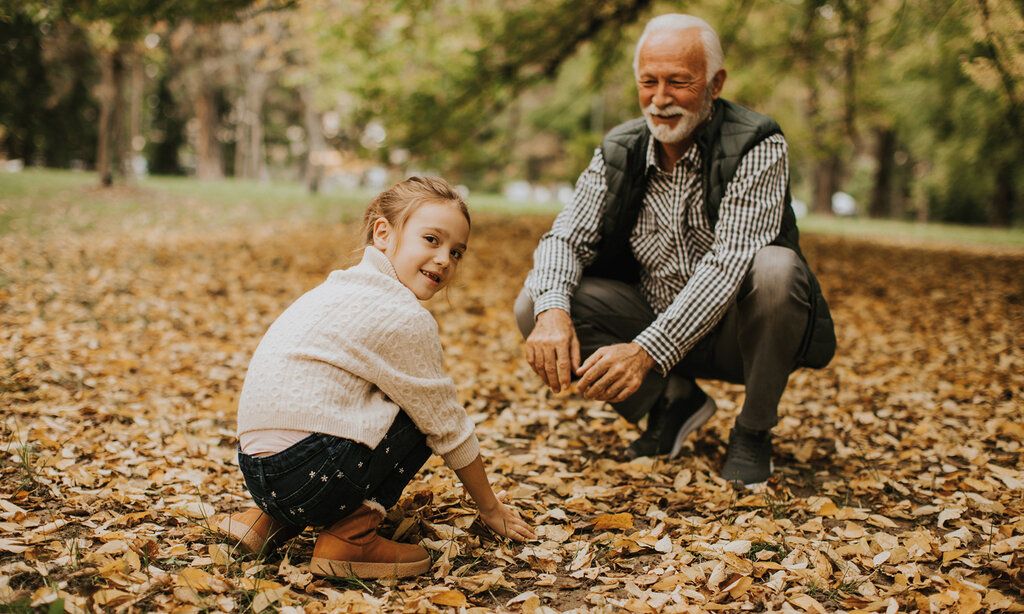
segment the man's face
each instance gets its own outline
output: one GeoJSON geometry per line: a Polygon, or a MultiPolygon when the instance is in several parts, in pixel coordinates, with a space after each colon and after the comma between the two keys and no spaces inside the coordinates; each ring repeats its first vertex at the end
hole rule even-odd
{"type": "Polygon", "coordinates": [[[667,31],[655,32],[646,39],[639,52],[637,81],[640,105],[648,125],[657,140],[667,143],[678,143],[688,138],[696,127],[709,116],[712,101],[718,95],[715,87],[709,87],[706,76],[706,58],[698,29],[680,31],[667,31]]]}

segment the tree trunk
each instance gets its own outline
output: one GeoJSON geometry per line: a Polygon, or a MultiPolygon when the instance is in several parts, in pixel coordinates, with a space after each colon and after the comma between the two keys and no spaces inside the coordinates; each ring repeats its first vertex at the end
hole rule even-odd
{"type": "Polygon", "coordinates": [[[135,166],[135,160],[142,156],[145,145],[145,139],[143,135],[143,101],[145,90],[144,60],[141,53],[135,53],[132,60],[131,75],[130,109],[129,116],[129,157],[126,161],[128,169],[133,177],[138,175],[135,166]]]}
{"type": "Polygon", "coordinates": [[[303,116],[307,140],[305,175],[304,179],[308,190],[312,195],[318,193],[324,167],[322,157],[326,147],[322,129],[322,122],[320,114],[316,109],[312,87],[307,84],[300,87],[300,95],[303,106],[303,116]]]}
{"type": "Polygon", "coordinates": [[[101,55],[101,81],[97,91],[97,96],[100,102],[100,108],[97,141],[97,171],[102,186],[108,187],[113,184],[115,176],[121,176],[123,169],[123,140],[122,133],[124,74],[124,48],[119,44],[115,49],[101,55]]]}
{"type": "Polygon", "coordinates": [[[195,115],[197,122],[197,127],[195,148],[196,152],[196,173],[198,178],[206,180],[222,178],[224,174],[222,153],[217,133],[219,125],[219,117],[216,92],[213,87],[205,83],[200,85],[197,97],[195,101],[195,115]]]}
{"type": "Polygon", "coordinates": [[[246,66],[243,75],[244,89],[236,104],[237,121],[235,132],[236,144],[234,173],[236,177],[251,179],[261,179],[265,167],[264,144],[265,133],[262,114],[268,82],[267,76],[259,74],[246,66]]]}
{"type": "Polygon", "coordinates": [[[871,200],[869,204],[869,216],[876,218],[892,217],[893,211],[893,185],[896,145],[896,134],[890,127],[876,129],[876,168],[874,185],[871,200]]]}
{"type": "Polygon", "coordinates": [[[1017,167],[1013,164],[1003,164],[997,172],[996,177],[995,192],[993,196],[993,204],[992,223],[1001,226],[1008,226],[1012,225],[1016,196],[1014,182],[1014,173],[1017,167]]]}
{"type": "Polygon", "coordinates": [[[233,173],[234,177],[244,177],[248,163],[246,156],[249,150],[246,144],[248,141],[248,123],[246,120],[248,113],[247,98],[244,92],[236,98],[235,115],[236,119],[235,128],[235,143],[233,173]]]}
{"type": "Polygon", "coordinates": [[[248,101],[248,114],[246,119],[248,124],[248,151],[246,157],[249,165],[246,171],[246,176],[252,179],[262,179],[265,166],[264,143],[263,109],[267,84],[267,79],[265,75],[255,74],[246,86],[248,101]]]}
{"type": "Polygon", "coordinates": [[[831,204],[833,195],[839,190],[842,172],[842,163],[840,157],[836,154],[832,153],[821,159],[815,161],[813,173],[813,194],[811,209],[816,213],[829,215],[833,213],[831,204]]]}

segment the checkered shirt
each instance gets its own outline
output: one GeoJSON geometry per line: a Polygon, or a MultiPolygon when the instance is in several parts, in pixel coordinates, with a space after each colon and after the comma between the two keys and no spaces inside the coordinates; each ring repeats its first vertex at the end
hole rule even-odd
{"type": "MultiPolygon", "coordinates": [[[[647,165],[652,168],[638,219],[629,239],[632,252],[641,266],[640,291],[657,315],[653,323],[633,339],[654,358],[657,369],[664,375],[718,324],[736,295],[757,251],[771,242],[779,234],[788,179],[787,143],[781,133],[768,137],[745,154],[723,196],[716,227],[712,229],[703,204],[702,163],[698,147],[692,146],[668,173],[658,167],[654,139],[648,140],[647,165]]],[[[534,266],[525,283],[534,301],[535,315],[554,307],[570,312],[570,300],[585,268],[596,259],[605,204],[605,165],[601,149],[597,149],[587,169],[579,176],[572,202],[559,213],[550,231],[544,235],[534,253],[534,266]]]]}

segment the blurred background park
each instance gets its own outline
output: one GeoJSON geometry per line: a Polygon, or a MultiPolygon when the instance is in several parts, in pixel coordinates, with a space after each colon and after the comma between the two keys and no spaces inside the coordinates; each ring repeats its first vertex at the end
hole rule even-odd
{"type": "Polygon", "coordinates": [[[464,609],[540,612],[780,611],[1019,611],[1024,581],[1024,275],[1024,0],[214,0],[0,0],[0,612],[309,612],[464,609]],[[718,476],[729,431],[743,399],[742,386],[708,382],[720,410],[677,460],[615,461],[636,430],[598,402],[549,394],[524,361],[511,309],[537,245],[606,131],[639,112],[631,64],[634,44],[650,16],[683,11],[705,18],[721,33],[729,75],[723,95],[777,119],[787,136],[804,250],[824,288],[835,318],[840,351],[828,369],[793,374],[775,433],[778,473],[760,494],[737,493],[718,476]],[[356,220],[379,189],[412,173],[440,173],[467,192],[474,215],[473,245],[450,299],[430,302],[461,403],[471,412],[499,487],[536,522],[543,541],[524,546],[496,542],[479,529],[452,472],[432,460],[391,517],[404,540],[430,545],[436,574],[398,585],[312,578],[307,566],[314,534],[308,533],[280,558],[245,558],[209,530],[205,518],[251,505],[235,463],[237,399],[251,354],[272,320],[298,296],[360,253],[356,220]]]}
{"type": "Polygon", "coordinates": [[[921,231],[916,225],[863,226],[846,217],[1009,227],[988,237],[1024,245],[1024,4],[1019,0],[705,0],[687,3],[640,0],[559,1],[435,0],[221,0],[1,0],[0,8],[0,192],[0,229],[50,224],[39,201],[90,186],[115,186],[114,192],[77,190],[75,205],[95,203],[95,216],[118,202],[116,186],[148,185],[173,201],[177,193],[199,194],[212,202],[301,206],[330,217],[330,203],[364,198],[393,181],[414,173],[442,174],[474,195],[472,200],[513,210],[555,211],[571,197],[572,184],[608,128],[639,114],[631,68],[633,46],[646,19],[661,12],[686,11],[705,18],[720,31],[729,73],[724,96],[771,116],[781,123],[790,144],[792,181],[798,214],[808,212],[810,230],[852,228],[904,233],[921,231]],[[201,182],[152,179],[159,176],[193,177],[201,182]]]}

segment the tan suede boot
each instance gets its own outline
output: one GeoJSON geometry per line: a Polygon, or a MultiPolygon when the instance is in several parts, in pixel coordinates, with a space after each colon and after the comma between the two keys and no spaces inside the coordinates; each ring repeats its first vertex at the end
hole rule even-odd
{"type": "Polygon", "coordinates": [[[263,555],[300,533],[302,528],[284,524],[274,519],[257,508],[253,507],[247,510],[224,517],[215,527],[218,532],[232,539],[244,551],[249,554],[263,555]]]}
{"type": "Polygon", "coordinates": [[[384,509],[374,502],[364,502],[357,511],[322,531],[316,540],[310,565],[310,572],[321,576],[342,577],[356,576],[362,578],[403,577],[418,575],[428,571],[431,565],[431,560],[426,550],[419,545],[403,544],[379,536],[375,531],[384,517],[384,509]]]}

